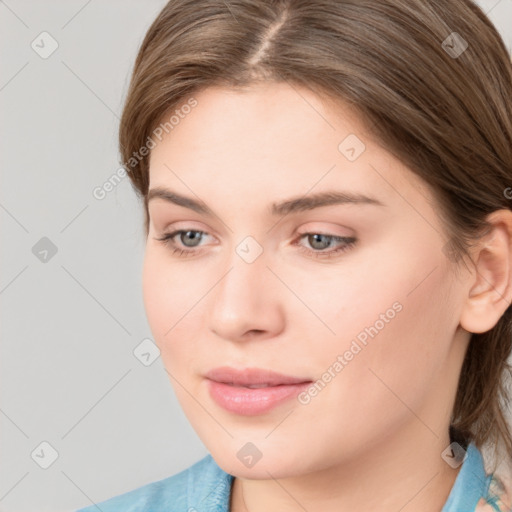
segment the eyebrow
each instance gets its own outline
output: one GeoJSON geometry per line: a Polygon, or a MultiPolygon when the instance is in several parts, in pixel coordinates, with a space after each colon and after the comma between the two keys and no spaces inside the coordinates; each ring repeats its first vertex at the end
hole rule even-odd
{"type": "MultiPolygon", "coordinates": [[[[324,206],[350,204],[386,206],[376,198],[362,194],[345,191],[328,191],[289,199],[279,203],[273,203],[270,210],[271,214],[275,216],[310,210],[324,206]]],[[[198,213],[210,216],[214,216],[213,211],[203,202],[179,194],[171,190],[159,186],[149,190],[147,202],[149,203],[152,199],[159,198],[164,200],[170,203],[190,209],[198,213]]]]}

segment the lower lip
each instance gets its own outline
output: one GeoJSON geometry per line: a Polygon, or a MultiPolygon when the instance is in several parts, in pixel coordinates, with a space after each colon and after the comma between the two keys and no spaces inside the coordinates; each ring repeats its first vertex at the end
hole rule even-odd
{"type": "Polygon", "coordinates": [[[208,379],[208,383],[210,395],[218,405],[231,412],[241,415],[250,416],[264,413],[272,409],[285,401],[297,396],[302,391],[311,385],[311,382],[289,385],[284,385],[262,388],[250,388],[230,385],[213,381],[208,379]]]}

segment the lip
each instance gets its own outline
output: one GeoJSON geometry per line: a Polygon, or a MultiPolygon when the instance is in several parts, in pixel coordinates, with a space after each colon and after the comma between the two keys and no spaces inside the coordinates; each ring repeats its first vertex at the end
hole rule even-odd
{"type": "Polygon", "coordinates": [[[304,378],[288,376],[271,371],[257,368],[238,369],[227,367],[222,367],[209,371],[206,376],[210,396],[216,403],[227,411],[246,416],[252,416],[265,413],[297,395],[311,384],[312,380],[304,378]],[[263,385],[267,387],[251,388],[245,386],[252,385],[263,385]]]}
{"type": "Polygon", "coordinates": [[[231,367],[226,366],[213,369],[205,374],[205,377],[213,381],[240,386],[267,384],[271,386],[299,384],[306,382],[313,382],[309,378],[284,375],[267,369],[253,368],[238,369],[231,367]]]}

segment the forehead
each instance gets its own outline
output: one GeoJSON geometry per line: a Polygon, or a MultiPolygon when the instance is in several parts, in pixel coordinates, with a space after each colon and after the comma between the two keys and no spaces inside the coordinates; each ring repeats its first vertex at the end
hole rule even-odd
{"type": "MultiPolygon", "coordinates": [[[[272,152],[277,153],[276,149],[293,149],[295,153],[306,143],[305,149],[319,146],[319,139],[323,139],[323,146],[329,146],[336,151],[340,140],[350,133],[357,133],[362,140],[367,138],[363,124],[349,106],[317,95],[307,89],[278,82],[259,83],[240,90],[217,87],[210,87],[193,95],[197,105],[180,116],[180,121],[164,134],[162,142],[170,147],[181,149],[192,149],[201,156],[204,145],[208,144],[208,151],[212,150],[213,145],[223,149],[231,147],[232,152],[254,153],[263,156],[272,152]]],[[[152,157],[159,153],[157,149],[152,151],[152,157]]],[[[167,113],[162,119],[170,117],[167,113]]]]}
{"type": "Polygon", "coordinates": [[[242,91],[212,86],[192,96],[198,104],[180,116],[180,120],[156,144],[150,155],[150,187],[172,185],[173,189],[188,193],[187,187],[202,193],[218,189],[237,194],[248,199],[257,193],[260,199],[273,192],[279,197],[289,196],[291,192],[306,194],[310,190],[320,191],[335,187],[365,193],[377,191],[383,200],[397,194],[396,188],[416,190],[424,185],[420,179],[370,137],[363,122],[354,110],[342,102],[319,96],[307,89],[282,83],[269,82],[252,86],[242,91]]]}

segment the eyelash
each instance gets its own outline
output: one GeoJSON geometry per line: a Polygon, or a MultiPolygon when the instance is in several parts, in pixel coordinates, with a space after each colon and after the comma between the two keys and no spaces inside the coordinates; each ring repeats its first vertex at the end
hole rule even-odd
{"type": "MultiPolygon", "coordinates": [[[[298,243],[294,243],[294,245],[298,246],[300,251],[307,253],[315,258],[332,258],[352,248],[356,244],[357,240],[355,237],[343,237],[318,232],[300,234],[299,240],[305,237],[316,234],[322,235],[335,241],[343,242],[343,245],[337,249],[329,251],[316,251],[308,249],[298,243]]],[[[176,254],[179,257],[188,257],[199,251],[193,250],[186,250],[177,248],[172,240],[173,238],[182,233],[192,232],[196,233],[207,234],[207,233],[199,230],[187,229],[182,229],[165,234],[160,238],[156,238],[156,240],[162,242],[163,244],[172,248],[172,255],[176,254]]]]}

